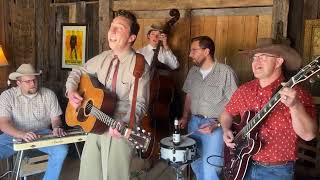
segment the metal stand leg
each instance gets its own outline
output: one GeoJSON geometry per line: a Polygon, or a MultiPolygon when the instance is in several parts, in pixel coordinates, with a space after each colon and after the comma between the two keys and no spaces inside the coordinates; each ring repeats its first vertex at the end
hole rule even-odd
{"type": "Polygon", "coordinates": [[[81,161],[81,156],[77,143],[74,143],[78,156],[81,161]]]}
{"type": "Polygon", "coordinates": [[[175,167],[176,173],[176,180],[184,180],[184,175],[183,177],[182,170],[179,168],[181,167],[175,167]]]}
{"type": "Polygon", "coordinates": [[[24,150],[20,151],[17,153],[17,157],[16,157],[14,166],[13,171],[13,173],[10,179],[12,180],[16,179],[14,180],[18,180],[20,171],[21,164],[23,155],[23,151],[24,150]]]}

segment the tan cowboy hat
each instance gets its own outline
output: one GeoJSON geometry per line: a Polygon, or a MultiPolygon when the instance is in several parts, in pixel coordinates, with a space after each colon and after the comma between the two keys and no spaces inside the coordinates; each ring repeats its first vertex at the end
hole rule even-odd
{"type": "Polygon", "coordinates": [[[284,59],[284,63],[285,67],[289,70],[296,70],[300,68],[301,66],[302,59],[298,52],[292,48],[280,42],[270,38],[259,38],[257,41],[257,48],[252,50],[246,50],[239,53],[242,54],[249,54],[251,58],[254,54],[259,53],[266,53],[276,55],[281,57],[284,59]]]}
{"type": "Polygon", "coordinates": [[[154,23],[145,27],[145,31],[144,31],[146,35],[147,35],[150,30],[154,30],[161,31],[164,29],[164,23],[160,22],[155,22],[157,23],[154,23]]]}
{"type": "Polygon", "coordinates": [[[29,75],[39,75],[42,73],[40,72],[36,72],[34,68],[31,64],[23,64],[15,71],[17,72],[13,72],[9,74],[9,79],[12,80],[17,80],[18,77],[29,75]]]}

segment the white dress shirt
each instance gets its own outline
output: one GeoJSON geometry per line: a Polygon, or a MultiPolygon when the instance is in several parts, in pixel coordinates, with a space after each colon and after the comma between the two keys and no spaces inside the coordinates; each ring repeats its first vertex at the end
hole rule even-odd
{"type": "MultiPolygon", "coordinates": [[[[178,62],[176,57],[170,49],[167,50],[162,47],[161,46],[159,52],[158,56],[158,60],[162,63],[166,65],[171,69],[173,70],[178,68],[179,66],[179,62],[178,62]]],[[[148,45],[138,50],[137,52],[143,55],[144,55],[145,58],[148,64],[151,65],[151,62],[153,58],[154,54],[153,48],[149,43],[148,45]]]]}

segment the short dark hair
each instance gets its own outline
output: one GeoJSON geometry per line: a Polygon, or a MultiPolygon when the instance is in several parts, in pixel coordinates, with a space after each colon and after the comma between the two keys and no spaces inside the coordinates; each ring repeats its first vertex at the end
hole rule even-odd
{"type": "Polygon", "coordinates": [[[115,17],[121,16],[127,18],[129,20],[130,24],[130,35],[135,35],[137,36],[140,29],[140,27],[137,21],[137,19],[135,15],[131,12],[126,10],[121,10],[123,9],[116,11],[115,13],[115,17]]]}
{"type": "Polygon", "coordinates": [[[200,36],[192,38],[191,42],[199,41],[199,44],[202,49],[204,49],[208,48],[210,51],[209,53],[212,58],[214,58],[215,49],[215,45],[213,40],[210,37],[206,36],[200,36]]]}

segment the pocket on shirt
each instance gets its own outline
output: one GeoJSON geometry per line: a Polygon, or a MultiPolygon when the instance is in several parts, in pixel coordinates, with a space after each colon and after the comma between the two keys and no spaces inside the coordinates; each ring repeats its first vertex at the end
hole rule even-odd
{"type": "Polygon", "coordinates": [[[121,88],[117,90],[117,94],[120,94],[120,98],[121,97],[125,96],[125,94],[130,92],[131,85],[131,81],[129,77],[123,76],[121,80],[121,82],[119,88],[121,88]]]}
{"type": "Polygon", "coordinates": [[[220,102],[223,98],[224,94],[223,96],[223,90],[221,86],[213,85],[211,84],[207,86],[204,92],[204,100],[209,103],[216,103],[220,102]]]}

